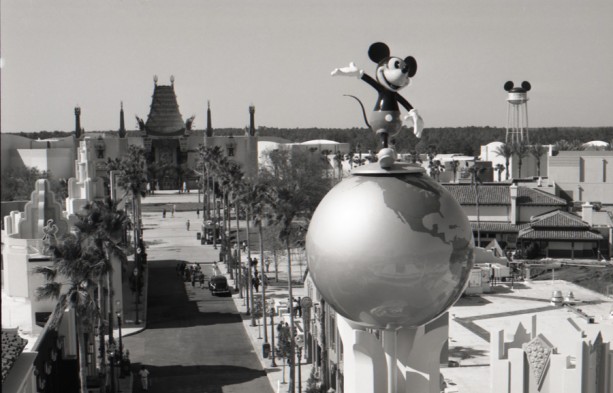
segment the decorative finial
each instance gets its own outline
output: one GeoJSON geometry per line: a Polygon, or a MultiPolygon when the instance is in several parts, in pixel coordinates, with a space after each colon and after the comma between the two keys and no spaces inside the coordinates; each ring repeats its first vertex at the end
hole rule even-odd
{"type": "Polygon", "coordinates": [[[210,100],[207,100],[207,109],[210,109],[210,100]]]}
{"type": "Polygon", "coordinates": [[[154,84],[157,85],[158,79],[157,75],[154,75],[153,80],[154,80],[154,84]]]}
{"type": "Polygon", "coordinates": [[[120,109],[123,110],[123,101],[121,101],[120,104],[120,109]]]}
{"type": "Polygon", "coordinates": [[[171,74],[170,79],[171,84],[174,84],[174,81],[175,79],[173,75],[172,76],[171,74]]]}

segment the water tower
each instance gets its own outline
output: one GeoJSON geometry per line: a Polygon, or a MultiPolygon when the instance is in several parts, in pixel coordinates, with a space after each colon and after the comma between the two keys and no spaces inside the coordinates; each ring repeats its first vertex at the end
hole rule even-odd
{"type": "Polygon", "coordinates": [[[515,87],[512,81],[505,82],[504,88],[508,93],[507,100],[508,104],[507,111],[507,122],[505,143],[510,144],[521,143],[519,142],[529,143],[528,128],[528,112],[527,103],[528,99],[527,92],[530,91],[531,87],[530,83],[526,81],[522,82],[521,87],[515,87]]]}

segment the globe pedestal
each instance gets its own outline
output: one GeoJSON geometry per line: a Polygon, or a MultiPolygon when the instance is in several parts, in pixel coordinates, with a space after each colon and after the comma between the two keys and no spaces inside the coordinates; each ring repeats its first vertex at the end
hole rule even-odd
{"type": "Polygon", "coordinates": [[[382,340],[378,340],[374,335],[357,326],[345,318],[337,316],[338,330],[343,343],[344,379],[344,392],[384,393],[437,393],[441,391],[440,365],[447,363],[448,314],[446,313],[424,326],[382,331],[382,340]]]}
{"type": "Polygon", "coordinates": [[[384,168],[377,163],[361,167],[331,190],[320,203],[311,220],[306,239],[309,272],[318,292],[337,313],[338,324],[344,350],[345,392],[440,392],[439,366],[441,359],[441,351],[448,337],[448,320],[446,312],[457,300],[465,289],[474,258],[474,244],[471,227],[459,204],[447,190],[424,173],[422,168],[396,162],[384,168]],[[383,333],[382,342],[366,329],[377,329],[383,333]]]}

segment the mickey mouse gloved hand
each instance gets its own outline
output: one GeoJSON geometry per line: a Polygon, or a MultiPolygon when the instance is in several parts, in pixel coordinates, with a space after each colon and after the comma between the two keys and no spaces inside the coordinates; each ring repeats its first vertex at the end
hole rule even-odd
{"type": "Polygon", "coordinates": [[[356,76],[357,78],[361,78],[364,73],[364,71],[360,69],[358,69],[356,65],[352,62],[351,62],[348,67],[336,68],[331,72],[331,75],[334,76],[340,75],[341,76],[356,76]]]}
{"type": "Polygon", "coordinates": [[[416,109],[412,109],[408,114],[404,116],[404,120],[412,119],[413,123],[413,131],[415,135],[419,138],[421,137],[423,130],[423,120],[419,114],[416,109]]]}

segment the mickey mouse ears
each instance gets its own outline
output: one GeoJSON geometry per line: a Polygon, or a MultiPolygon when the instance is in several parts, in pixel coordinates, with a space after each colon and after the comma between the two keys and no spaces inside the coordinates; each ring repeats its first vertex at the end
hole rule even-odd
{"type": "Polygon", "coordinates": [[[504,85],[504,90],[508,92],[515,89],[517,91],[526,91],[524,92],[530,91],[531,87],[531,84],[527,81],[523,81],[521,85],[521,87],[514,88],[514,83],[511,81],[507,81],[504,85]]]}
{"type": "Polygon", "coordinates": [[[378,63],[382,60],[390,56],[390,49],[385,43],[381,42],[376,42],[371,45],[368,51],[369,58],[374,62],[378,63]]]}

